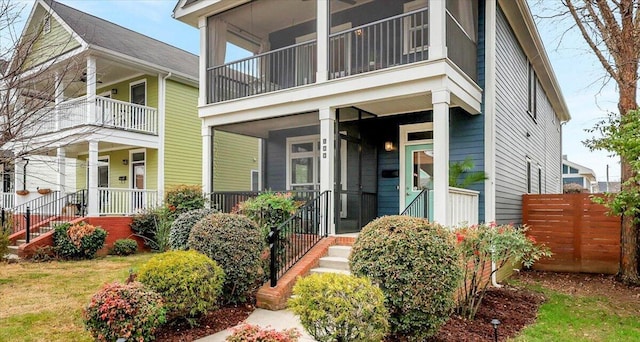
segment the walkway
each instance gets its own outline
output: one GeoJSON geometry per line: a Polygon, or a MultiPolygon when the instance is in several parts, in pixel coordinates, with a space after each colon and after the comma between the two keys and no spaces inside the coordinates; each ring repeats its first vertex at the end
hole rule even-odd
{"type": "MultiPolygon", "coordinates": [[[[290,310],[271,311],[257,308],[247,319],[246,322],[250,324],[258,325],[264,328],[267,327],[280,331],[281,330],[292,328],[296,328],[302,333],[302,337],[298,340],[301,342],[311,342],[315,341],[312,337],[308,335],[300,323],[299,319],[290,310]]],[[[200,339],[196,342],[223,342],[230,333],[229,329],[200,339]]]]}

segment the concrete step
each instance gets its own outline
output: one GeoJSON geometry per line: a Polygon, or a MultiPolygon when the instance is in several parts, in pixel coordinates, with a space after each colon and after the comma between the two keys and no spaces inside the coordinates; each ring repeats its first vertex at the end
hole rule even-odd
{"type": "Polygon", "coordinates": [[[330,248],[329,246],[328,256],[333,257],[339,257],[346,258],[348,259],[350,255],[352,250],[352,246],[331,246],[330,248]]]}
{"type": "Polygon", "coordinates": [[[350,271],[345,270],[341,270],[330,268],[319,267],[310,270],[310,274],[323,273],[335,273],[349,275],[351,274],[350,271]]]}
{"type": "Polygon", "coordinates": [[[319,259],[319,267],[322,268],[332,268],[338,270],[342,270],[349,271],[349,263],[347,258],[339,257],[326,256],[319,259]]]}
{"type": "Polygon", "coordinates": [[[26,239],[19,239],[18,240],[17,239],[15,243],[18,247],[19,246],[26,243],[26,239]]]}
{"type": "Polygon", "coordinates": [[[8,246],[8,254],[18,255],[19,247],[20,246],[8,246]]]}

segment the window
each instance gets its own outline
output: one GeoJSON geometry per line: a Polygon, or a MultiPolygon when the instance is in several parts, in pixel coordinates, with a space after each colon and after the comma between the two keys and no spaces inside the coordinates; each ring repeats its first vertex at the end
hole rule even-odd
{"type": "Polygon", "coordinates": [[[46,16],[43,21],[43,33],[49,33],[51,30],[51,18],[50,16],[46,16]]]}
{"type": "Polygon", "coordinates": [[[527,159],[526,164],[526,177],[527,189],[527,193],[531,193],[532,191],[532,183],[531,164],[531,160],[527,159]]]}
{"type": "MultiPolygon", "coordinates": [[[[426,11],[421,11],[405,17],[403,22],[404,28],[404,37],[403,41],[404,51],[405,54],[419,52],[426,48],[428,45],[428,15],[426,11]]],[[[426,9],[428,3],[424,0],[416,0],[404,4],[404,13],[416,11],[422,8],[426,9]]]]}
{"type": "Polygon", "coordinates": [[[536,102],[537,92],[537,78],[535,72],[531,63],[528,63],[528,103],[527,112],[535,121],[537,118],[537,106],[536,102]]]}
{"type": "Polygon", "coordinates": [[[538,193],[540,194],[544,193],[542,191],[542,171],[541,167],[538,167],[538,193]]]}
{"type": "Polygon", "coordinates": [[[251,191],[259,191],[260,189],[260,172],[257,170],[251,170],[251,191]]]}
{"type": "Polygon", "coordinates": [[[130,102],[136,104],[142,105],[146,105],[146,81],[142,80],[144,81],[140,82],[134,83],[130,85],[130,102]]]}
{"type": "Polygon", "coordinates": [[[291,138],[287,139],[288,169],[287,182],[288,189],[294,190],[299,189],[313,190],[319,188],[319,136],[316,135],[312,136],[307,136],[291,138]]]}

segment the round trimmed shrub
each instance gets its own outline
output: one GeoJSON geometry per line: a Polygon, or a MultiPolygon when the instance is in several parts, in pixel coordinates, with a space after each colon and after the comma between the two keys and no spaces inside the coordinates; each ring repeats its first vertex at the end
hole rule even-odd
{"type": "Polygon", "coordinates": [[[162,296],[165,300],[168,319],[173,319],[182,317],[188,320],[206,313],[215,307],[221,293],[224,277],[224,272],[215,261],[204,255],[195,251],[170,251],[155,256],[141,266],[138,272],[138,280],[162,296]]]}
{"type": "Polygon", "coordinates": [[[389,329],[388,313],[384,305],[384,296],[381,290],[372,284],[369,279],[339,274],[326,273],[324,274],[314,274],[305,278],[298,280],[293,289],[294,297],[287,302],[293,312],[300,316],[301,323],[308,332],[318,341],[382,341],[389,329]]]}
{"type": "Polygon", "coordinates": [[[138,249],[138,245],[136,241],[132,239],[119,239],[115,241],[111,250],[111,254],[113,255],[126,256],[131,255],[136,253],[138,249]]]}
{"type": "Polygon", "coordinates": [[[90,259],[94,258],[97,252],[104,246],[107,234],[102,228],[81,222],[73,225],[69,223],[58,224],[55,228],[53,236],[54,245],[57,253],[62,259],[90,259]]]}
{"type": "Polygon", "coordinates": [[[218,211],[214,209],[197,209],[181,213],[171,225],[169,240],[170,248],[174,250],[183,250],[187,249],[187,243],[189,235],[194,225],[203,218],[218,211]]]}
{"type": "Polygon", "coordinates": [[[385,305],[390,313],[391,333],[397,336],[403,336],[413,340],[422,340],[436,333],[439,327],[446,322],[454,305],[454,293],[460,283],[462,272],[459,255],[456,250],[453,234],[445,228],[435,223],[431,223],[424,219],[405,216],[386,216],[373,221],[363,228],[354,245],[350,259],[351,270],[355,275],[366,276],[379,285],[385,296],[385,305]]]}
{"type": "Polygon", "coordinates": [[[125,337],[129,340],[153,340],[156,329],[165,322],[165,313],[161,297],[156,293],[145,288],[141,282],[133,282],[129,284],[123,284],[116,282],[104,286],[100,291],[93,295],[90,303],[82,313],[86,328],[97,341],[115,341],[121,337],[125,337]]]}
{"type": "Polygon", "coordinates": [[[210,215],[199,221],[192,229],[188,241],[188,248],[203,253],[215,261],[224,269],[225,279],[222,298],[225,303],[240,303],[248,301],[253,293],[261,283],[264,277],[260,255],[266,244],[262,238],[259,229],[254,222],[242,215],[218,213],[210,215]]]}

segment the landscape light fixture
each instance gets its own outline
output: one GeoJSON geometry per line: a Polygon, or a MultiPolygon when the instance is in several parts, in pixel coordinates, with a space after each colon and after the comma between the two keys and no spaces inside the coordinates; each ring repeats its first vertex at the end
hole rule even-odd
{"type": "Polygon", "coordinates": [[[494,341],[497,342],[498,340],[498,327],[501,323],[499,319],[493,318],[490,323],[492,324],[494,331],[494,341]]]}

